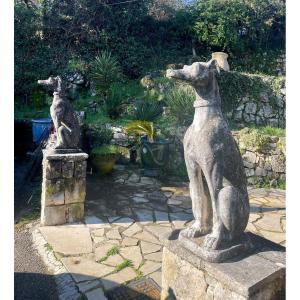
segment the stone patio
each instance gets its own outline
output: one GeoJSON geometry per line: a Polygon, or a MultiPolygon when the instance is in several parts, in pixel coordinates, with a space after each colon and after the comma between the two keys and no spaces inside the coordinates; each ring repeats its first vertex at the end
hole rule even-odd
{"type": "MultiPolygon", "coordinates": [[[[125,170],[123,166],[117,165],[113,174],[102,178],[92,174],[87,176],[87,195],[85,205],[85,222],[80,224],[73,224],[51,227],[39,227],[40,232],[47,243],[48,250],[54,252],[55,258],[62,263],[71,276],[80,293],[84,294],[89,299],[106,299],[103,293],[117,286],[145,276],[153,279],[161,287],[161,274],[162,246],[159,240],[159,235],[177,229],[183,228],[191,222],[193,218],[187,183],[172,181],[172,184],[167,182],[163,183],[153,178],[140,176],[138,170],[125,170]]],[[[249,188],[251,212],[247,230],[262,236],[285,247],[285,191],[273,189],[263,189],[249,188]]],[[[61,299],[67,299],[66,294],[62,293],[61,299]]]]}

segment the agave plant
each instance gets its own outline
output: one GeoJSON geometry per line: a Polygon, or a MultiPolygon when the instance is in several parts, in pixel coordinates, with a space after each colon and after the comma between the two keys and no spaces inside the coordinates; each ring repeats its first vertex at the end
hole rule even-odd
{"type": "Polygon", "coordinates": [[[109,89],[112,84],[118,80],[121,76],[121,68],[117,60],[111,53],[107,51],[103,51],[96,57],[94,62],[92,66],[92,73],[91,71],[92,78],[95,84],[96,90],[99,94],[106,96],[109,89]]]}
{"type": "Polygon", "coordinates": [[[152,122],[145,121],[139,120],[133,120],[135,121],[131,121],[125,128],[126,131],[128,135],[146,135],[148,138],[149,142],[153,143],[154,142],[155,132],[154,127],[152,122]]]}

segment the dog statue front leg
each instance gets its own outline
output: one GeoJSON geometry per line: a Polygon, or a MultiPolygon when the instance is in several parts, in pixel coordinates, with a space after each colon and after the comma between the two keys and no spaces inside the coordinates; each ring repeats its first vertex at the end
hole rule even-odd
{"type": "Polygon", "coordinates": [[[189,178],[190,182],[190,194],[192,201],[192,208],[195,220],[195,222],[189,227],[183,230],[182,233],[187,237],[192,238],[203,235],[208,234],[211,230],[211,224],[212,212],[210,196],[206,186],[204,184],[204,180],[201,169],[193,160],[186,157],[185,159],[189,178]]]}
{"type": "Polygon", "coordinates": [[[204,243],[204,247],[210,249],[214,250],[219,248],[223,241],[226,240],[226,232],[222,220],[219,207],[219,193],[222,188],[223,177],[222,166],[215,161],[213,159],[211,162],[207,161],[203,170],[204,175],[209,189],[211,200],[213,215],[213,221],[212,232],[205,237],[204,243]]]}

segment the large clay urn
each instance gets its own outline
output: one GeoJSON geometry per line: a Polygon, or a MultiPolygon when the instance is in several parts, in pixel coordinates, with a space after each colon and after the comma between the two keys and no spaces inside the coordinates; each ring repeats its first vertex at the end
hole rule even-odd
{"type": "Polygon", "coordinates": [[[229,71],[230,69],[227,59],[228,58],[228,54],[227,54],[223,52],[215,52],[213,53],[212,54],[212,59],[213,59],[217,60],[219,67],[223,69],[225,71],[229,71]]]}

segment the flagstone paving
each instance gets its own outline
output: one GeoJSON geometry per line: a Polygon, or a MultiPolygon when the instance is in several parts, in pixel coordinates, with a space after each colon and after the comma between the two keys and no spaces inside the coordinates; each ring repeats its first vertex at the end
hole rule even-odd
{"type": "MultiPolygon", "coordinates": [[[[139,176],[138,172],[127,173],[129,172],[117,170],[112,176],[100,178],[96,176],[88,176],[87,181],[86,215],[84,223],[79,224],[58,226],[54,227],[40,227],[39,229],[45,239],[67,269],[71,274],[80,292],[84,293],[87,299],[106,299],[103,293],[112,288],[143,276],[148,276],[161,286],[161,272],[162,246],[159,240],[159,235],[175,229],[186,227],[193,219],[188,187],[187,183],[163,184],[156,179],[139,176]]],[[[285,246],[285,191],[275,189],[249,188],[250,205],[251,211],[247,230],[285,246]]]]}

